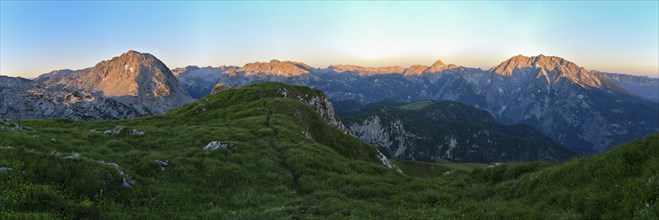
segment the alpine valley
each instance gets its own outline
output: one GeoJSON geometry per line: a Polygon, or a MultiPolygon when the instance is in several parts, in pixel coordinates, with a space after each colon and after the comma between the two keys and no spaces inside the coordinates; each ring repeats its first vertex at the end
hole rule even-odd
{"type": "MultiPolygon", "coordinates": [[[[384,101],[370,104],[363,108],[353,112],[339,112],[350,132],[365,141],[376,145],[385,155],[396,158],[410,160],[432,162],[444,159],[460,162],[494,163],[504,161],[531,161],[542,160],[556,162],[562,161],[574,156],[574,152],[547,138],[530,126],[521,124],[508,126],[497,123],[494,117],[486,111],[451,101],[424,101],[407,104],[401,104],[384,101]]],[[[337,108],[341,109],[343,102],[337,102],[337,108]]]]}
{"type": "Polygon", "coordinates": [[[515,56],[488,70],[435,62],[431,65],[372,67],[343,65],[315,68],[300,62],[274,60],[235,66],[169,68],[153,55],[132,50],[83,70],[56,70],[32,79],[0,76],[0,219],[317,219],[485,219],[655,219],[659,218],[659,79],[587,70],[563,58],[552,56],[515,56]]]}

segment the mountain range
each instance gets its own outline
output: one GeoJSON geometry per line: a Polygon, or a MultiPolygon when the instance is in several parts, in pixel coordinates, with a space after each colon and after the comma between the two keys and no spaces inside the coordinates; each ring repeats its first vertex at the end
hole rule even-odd
{"type": "Polygon", "coordinates": [[[542,55],[530,57],[520,55],[511,58],[488,70],[458,66],[437,61],[430,66],[416,65],[406,68],[396,66],[386,67],[363,67],[348,65],[334,65],[321,69],[315,68],[296,62],[272,60],[268,66],[260,62],[258,69],[251,64],[240,67],[225,66],[200,68],[193,66],[176,69],[177,77],[185,89],[196,99],[207,94],[217,82],[229,86],[238,86],[256,82],[275,81],[291,84],[308,86],[324,91],[332,101],[354,100],[362,105],[388,99],[406,103],[425,100],[446,100],[455,101],[488,111],[500,122],[506,124],[529,124],[553,140],[575,151],[586,153],[603,151],[617,144],[642,137],[659,129],[659,104],[652,99],[659,91],[656,78],[627,76],[590,71],[560,57],[542,55]],[[288,74],[284,74],[286,70],[295,70],[288,74]]]}
{"type": "MultiPolygon", "coordinates": [[[[558,164],[542,162],[485,164],[438,161],[432,163],[390,159],[378,152],[374,146],[361,141],[336,124],[331,105],[322,91],[306,87],[267,82],[226,89],[158,115],[125,120],[26,120],[0,119],[0,219],[317,219],[478,219],[485,218],[518,219],[536,218],[569,219],[657,219],[659,191],[657,180],[659,134],[654,134],[594,156],[586,156],[558,164]]],[[[453,102],[441,101],[414,103],[410,105],[378,104],[390,108],[402,108],[406,111],[423,111],[429,120],[450,121],[461,117],[461,113],[472,117],[464,123],[494,122],[487,112],[453,102]]],[[[498,134],[512,134],[502,131],[498,134]]]]}
{"type": "Polygon", "coordinates": [[[353,100],[361,105],[388,99],[403,103],[427,100],[450,100],[485,110],[495,117],[496,121],[505,125],[528,124],[552,140],[577,152],[590,153],[606,150],[613,146],[659,130],[659,104],[652,101],[655,94],[651,91],[659,91],[656,78],[628,76],[587,70],[569,61],[559,57],[541,55],[533,57],[515,56],[488,70],[458,66],[437,61],[430,65],[415,65],[405,68],[397,66],[385,67],[363,67],[351,65],[333,65],[326,68],[314,68],[301,62],[277,61],[249,63],[241,67],[234,66],[202,67],[191,66],[169,70],[161,61],[149,54],[130,51],[108,61],[104,61],[89,69],[57,71],[43,75],[34,80],[0,76],[0,97],[4,98],[0,106],[0,118],[41,118],[112,119],[131,118],[161,113],[209,94],[214,87],[228,88],[266,81],[274,81],[297,85],[303,85],[322,90],[332,102],[353,100]]]}

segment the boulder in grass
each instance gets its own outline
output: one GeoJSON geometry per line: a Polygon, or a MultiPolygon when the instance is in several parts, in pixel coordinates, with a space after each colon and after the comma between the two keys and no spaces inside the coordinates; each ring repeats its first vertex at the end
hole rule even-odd
{"type": "Polygon", "coordinates": [[[207,150],[217,150],[221,148],[225,148],[231,146],[232,146],[232,144],[226,143],[222,143],[219,141],[213,141],[209,143],[202,149],[207,150]]]}

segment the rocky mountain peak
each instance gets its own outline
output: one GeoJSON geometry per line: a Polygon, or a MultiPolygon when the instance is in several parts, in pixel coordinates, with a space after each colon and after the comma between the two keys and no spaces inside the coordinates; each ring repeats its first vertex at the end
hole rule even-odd
{"type": "Polygon", "coordinates": [[[554,83],[564,78],[583,87],[600,87],[602,84],[601,79],[593,75],[587,70],[563,58],[555,56],[547,56],[540,54],[541,55],[530,57],[519,55],[515,56],[490,69],[491,71],[503,76],[512,76],[517,74],[531,76],[541,79],[545,79],[549,83],[554,83]]]}
{"type": "Polygon", "coordinates": [[[338,73],[350,72],[357,73],[362,76],[366,76],[386,74],[403,74],[405,68],[399,66],[375,67],[367,67],[352,65],[332,65],[328,68],[338,73]]]}
{"type": "Polygon", "coordinates": [[[433,66],[444,66],[445,64],[440,60],[435,61],[432,65],[433,66]]]}
{"type": "Polygon", "coordinates": [[[426,72],[431,73],[435,73],[443,71],[449,69],[453,69],[458,67],[457,65],[453,64],[444,64],[441,60],[437,60],[437,61],[433,63],[433,65],[426,70],[426,72]]]}
{"type": "MultiPolygon", "coordinates": [[[[67,85],[65,86],[95,91],[101,91],[106,96],[133,96],[148,95],[157,97],[160,96],[168,96],[174,93],[180,86],[173,74],[166,65],[154,56],[150,54],[131,50],[121,55],[97,64],[88,71],[78,73],[60,80],[60,84],[67,85]]],[[[183,92],[182,89],[175,92],[183,92]]]]}
{"type": "Polygon", "coordinates": [[[121,55],[99,63],[89,70],[77,73],[61,79],[56,83],[65,87],[85,90],[93,92],[101,92],[103,96],[110,97],[117,97],[123,100],[131,99],[131,97],[139,99],[151,113],[161,113],[165,110],[192,101],[168,67],[161,61],[151,54],[131,50],[121,55]],[[165,100],[155,100],[161,98],[165,100]]]}
{"type": "Polygon", "coordinates": [[[428,67],[424,65],[422,65],[416,64],[418,65],[413,65],[408,68],[405,70],[404,75],[409,76],[421,75],[428,67]]]}
{"type": "Polygon", "coordinates": [[[299,62],[285,61],[281,61],[274,59],[269,62],[258,62],[245,64],[239,71],[243,71],[247,75],[268,75],[283,76],[287,77],[296,76],[304,74],[308,74],[313,68],[306,64],[299,62]]]}
{"type": "Polygon", "coordinates": [[[448,65],[444,63],[440,60],[436,60],[430,67],[423,65],[413,65],[406,69],[404,75],[409,76],[420,75],[428,73],[436,73],[444,71],[450,69],[458,68],[458,66],[454,64],[448,64],[448,65]]]}
{"type": "Polygon", "coordinates": [[[575,64],[567,60],[560,57],[552,56],[547,56],[540,54],[541,55],[530,57],[519,55],[515,56],[490,69],[490,71],[498,73],[505,76],[510,76],[517,70],[525,68],[532,68],[543,69],[546,71],[552,71],[556,69],[564,68],[573,71],[577,71],[581,68],[575,64]]]}

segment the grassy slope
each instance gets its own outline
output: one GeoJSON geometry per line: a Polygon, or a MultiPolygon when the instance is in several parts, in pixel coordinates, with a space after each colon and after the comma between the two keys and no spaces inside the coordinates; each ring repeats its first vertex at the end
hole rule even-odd
{"type": "Polygon", "coordinates": [[[449,161],[445,160],[441,160],[433,163],[417,161],[405,160],[393,160],[394,164],[398,167],[407,175],[413,176],[430,178],[439,177],[443,175],[448,175],[447,171],[458,171],[471,172],[479,168],[485,168],[489,165],[477,163],[456,163],[449,161]]]}
{"type": "Polygon", "coordinates": [[[431,101],[425,100],[427,101],[420,101],[407,104],[397,107],[403,110],[419,110],[424,108],[434,103],[431,101]]]}
{"type": "Polygon", "coordinates": [[[477,168],[471,173],[456,171],[438,178],[429,179],[399,174],[380,165],[373,148],[323,122],[315,111],[292,97],[297,94],[321,94],[316,90],[273,83],[265,83],[225,91],[172,111],[165,115],[131,120],[77,122],[65,120],[33,121],[18,121],[24,130],[16,132],[0,128],[0,145],[16,147],[12,149],[0,148],[0,166],[14,169],[0,173],[0,219],[45,217],[62,218],[100,217],[105,218],[309,218],[318,217],[407,219],[412,218],[507,218],[532,217],[555,218],[631,217],[657,218],[659,189],[659,134],[620,147],[601,155],[571,161],[561,165],[538,163],[506,164],[493,168],[477,168]],[[111,129],[119,125],[146,132],[143,136],[130,134],[108,135],[89,131],[111,129]],[[201,148],[215,139],[233,145],[216,151],[206,151],[201,148]],[[124,181],[118,169],[122,170],[135,183],[128,187],[122,186],[124,181]],[[162,170],[155,160],[166,160],[170,163],[162,170]],[[283,87],[290,91],[286,99],[279,94],[283,87]],[[75,153],[81,154],[79,159],[63,159],[75,153]],[[306,139],[302,131],[308,131],[314,139],[306,139]],[[98,161],[117,163],[117,168],[98,161]]]}

